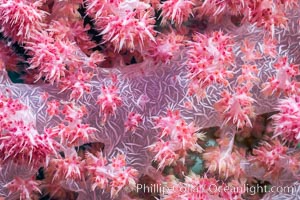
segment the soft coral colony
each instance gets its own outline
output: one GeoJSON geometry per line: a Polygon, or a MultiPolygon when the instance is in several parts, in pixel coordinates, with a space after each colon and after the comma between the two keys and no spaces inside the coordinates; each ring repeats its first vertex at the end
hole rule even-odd
{"type": "Polygon", "coordinates": [[[250,195],[257,199],[289,199],[298,195],[293,191],[276,191],[270,194],[263,191],[251,194],[243,188],[257,186],[270,188],[291,185],[296,188],[299,177],[300,103],[299,60],[300,14],[297,0],[244,0],[240,1],[194,0],[108,0],[0,0],[0,158],[1,174],[0,197],[11,199],[147,199],[156,197],[162,199],[248,199],[250,195]],[[150,184],[173,189],[164,191],[149,192],[150,184]],[[149,186],[147,191],[140,191],[138,185],[149,186]]]}

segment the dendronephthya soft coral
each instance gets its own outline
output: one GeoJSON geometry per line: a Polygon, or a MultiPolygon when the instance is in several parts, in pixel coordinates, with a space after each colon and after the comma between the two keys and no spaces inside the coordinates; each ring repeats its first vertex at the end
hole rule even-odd
{"type": "MultiPolygon", "coordinates": [[[[254,185],[258,181],[265,186],[285,186],[299,179],[299,154],[297,150],[299,139],[299,54],[299,15],[298,2],[294,0],[287,1],[267,0],[223,1],[206,0],[202,1],[172,0],[161,2],[154,0],[88,0],[84,1],[30,0],[0,0],[0,25],[1,29],[0,54],[0,156],[1,174],[0,195],[8,199],[37,199],[43,196],[65,199],[68,193],[76,192],[77,199],[141,199],[138,185],[142,176],[152,176],[158,185],[176,188],[156,195],[163,199],[247,199],[248,191],[225,191],[226,186],[231,188],[254,185]],[[270,128],[261,133],[258,123],[261,114],[277,112],[266,119],[270,128]],[[9,77],[18,72],[24,84],[13,83],[9,77]],[[203,190],[181,191],[186,185],[194,188],[198,186],[203,190]],[[219,131],[212,133],[209,128],[219,126],[219,131]],[[212,191],[212,184],[219,189],[212,191]],[[291,180],[286,183],[283,178],[291,180]],[[202,169],[198,169],[202,161],[202,169]]],[[[269,193],[265,198],[284,199],[281,194],[269,193]]]]}

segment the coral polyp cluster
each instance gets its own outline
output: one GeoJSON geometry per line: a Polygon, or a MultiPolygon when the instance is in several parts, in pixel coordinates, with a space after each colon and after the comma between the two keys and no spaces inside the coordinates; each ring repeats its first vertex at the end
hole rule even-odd
{"type": "Polygon", "coordinates": [[[298,140],[300,139],[299,136],[300,130],[299,132],[300,125],[299,127],[299,122],[297,121],[299,114],[299,105],[300,101],[299,96],[292,96],[292,97],[280,100],[277,110],[280,111],[272,117],[274,121],[275,127],[274,134],[277,136],[281,135],[282,136],[284,140],[297,144],[298,140]]]}
{"type": "Polygon", "coordinates": [[[185,157],[188,149],[197,152],[202,152],[202,148],[197,142],[198,139],[203,139],[204,135],[201,133],[197,133],[199,129],[195,127],[193,123],[187,124],[181,117],[179,111],[175,111],[167,110],[167,117],[158,117],[154,118],[156,124],[154,128],[161,129],[161,133],[159,134],[160,140],[152,145],[149,146],[150,150],[157,153],[153,160],[159,162],[158,169],[170,165],[175,161],[185,157]],[[163,138],[168,138],[170,139],[164,142],[163,138]]]}
{"type": "Polygon", "coordinates": [[[91,0],[86,2],[87,6],[87,14],[95,18],[95,26],[103,37],[104,42],[109,42],[114,45],[115,50],[119,51],[124,47],[127,49],[135,50],[136,49],[142,49],[145,42],[155,41],[154,34],[154,27],[155,21],[153,17],[151,6],[149,4],[137,1],[131,1],[126,2],[116,1],[105,1],[91,0]]]}
{"type": "Polygon", "coordinates": [[[221,32],[213,32],[211,37],[207,37],[207,35],[197,34],[193,37],[193,41],[190,45],[190,51],[188,52],[189,58],[187,65],[190,67],[190,77],[191,81],[190,90],[191,95],[196,94],[198,98],[205,97],[206,95],[206,88],[215,83],[221,84],[227,86],[229,85],[228,79],[229,79],[234,75],[230,69],[230,67],[234,64],[233,41],[229,35],[225,35],[221,32]]]}
{"type": "Polygon", "coordinates": [[[299,150],[300,115],[299,42],[300,35],[299,4],[298,0],[228,0],[224,1],[212,0],[74,0],[0,0],[0,198],[11,200],[24,199],[90,200],[129,199],[231,200],[248,199],[294,199],[298,197],[300,157],[299,150]]]}
{"type": "Polygon", "coordinates": [[[0,103],[1,115],[0,119],[1,129],[1,148],[0,146],[1,163],[6,163],[10,161],[23,165],[33,166],[35,167],[44,165],[48,157],[56,153],[55,149],[60,145],[54,140],[53,136],[46,133],[40,134],[37,132],[35,124],[34,116],[32,112],[28,107],[17,100],[5,95],[6,94],[1,94],[1,99],[0,103]]]}

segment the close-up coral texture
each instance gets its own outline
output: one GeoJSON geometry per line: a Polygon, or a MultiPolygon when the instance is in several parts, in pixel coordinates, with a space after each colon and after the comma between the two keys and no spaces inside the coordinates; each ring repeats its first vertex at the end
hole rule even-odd
{"type": "Polygon", "coordinates": [[[300,199],[300,1],[296,0],[0,0],[0,200],[206,200],[285,200],[300,199]]]}

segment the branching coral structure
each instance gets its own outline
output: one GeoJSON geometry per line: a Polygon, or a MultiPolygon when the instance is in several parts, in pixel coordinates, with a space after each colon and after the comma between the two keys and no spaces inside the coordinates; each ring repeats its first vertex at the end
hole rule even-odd
{"type": "Polygon", "coordinates": [[[295,199],[299,197],[300,157],[299,145],[300,137],[300,78],[299,74],[300,54],[300,21],[299,2],[295,0],[228,0],[224,1],[210,0],[164,0],[0,0],[0,199],[19,200],[56,199],[60,200],[161,199],[197,200],[284,199],[295,199]]]}

